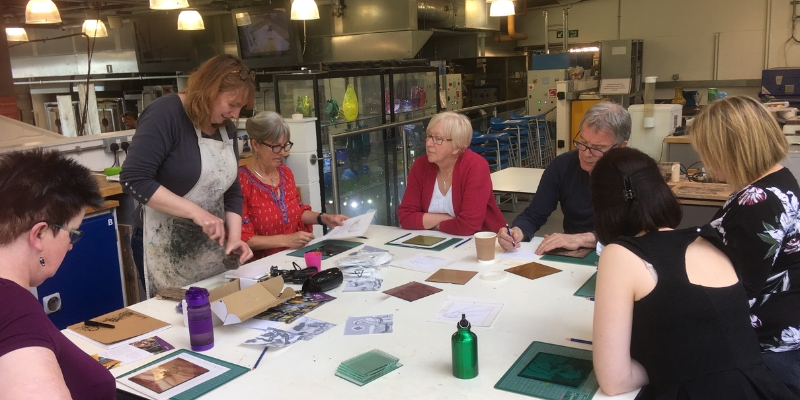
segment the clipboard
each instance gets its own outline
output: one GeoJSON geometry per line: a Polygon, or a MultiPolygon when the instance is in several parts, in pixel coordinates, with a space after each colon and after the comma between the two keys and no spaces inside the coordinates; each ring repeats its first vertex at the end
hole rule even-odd
{"type": "Polygon", "coordinates": [[[440,251],[445,249],[462,241],[464,238],[453,238],[446,240],[435,246],[427,248],[422,248],[418,246],[409,246],[398,243],[392,243],[397,240],[406,236],[410,235],[412,233],[408,233],[385,243],[387,245],[409,248],[412,248],[420,250],[425,250],[440,251]]]}

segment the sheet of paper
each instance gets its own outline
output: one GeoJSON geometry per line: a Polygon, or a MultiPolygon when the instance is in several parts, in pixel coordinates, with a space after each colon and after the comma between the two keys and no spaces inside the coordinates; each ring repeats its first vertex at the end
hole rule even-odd
{"type": "Polygon", "coordinates": [[[538,261],[542,256],[535,254],[534,250],[530,249],[524,249],[521,248],[511,251],[504,252],[497,255],[500,258],[516,259],[528,261],[538,261]]]}
{"type": "Polygon", "coordinates": [[[454,324],[461,320],[463,313],[473,327],[490,327],[494,322],[505,304],[505,302],[498,300],[449,296],[436,312],[432,315],[428,321],[435,322],[454,324]]]}
{"type": "Polygon", "coordinates": [[[411,258],[394,262],[391,265],[402,268],[429,273],[433,273],[443,266],[452,262],[453,260],[432,256],[420,254],[411,258]]]}
{"type": "Polygon", "coordinates": [[[375,210],[371,210],[361,215],[345,220],[342,226],[335,227],[324,236],[327,239],[343,239],[363,236],[366,231],[369,227],[372,220],[375,214],[375,210]]]}
{"type": "Polygon", "coordinates": [[[252,345],[257,345],[273,347],[286,347],[296,342],[303,337],[299,334],[283,330],[273,328],[269,328],[260,335],[254,338],[246,340],[243,344],[252,345]]]}
{"type": "Polygon", "coordinates": [[[393,314],[389,314],[387,315],[382,315],[355,317],[348,317],[345,327],[344,335],[362,335],[393,333],[393,314]]]}
{"type": "Polygon", "coordinates": [[[252,318],[249,319],[234,325],[234,326],[264,331],[268,330],[270,328],[277,328],[286,324],[280,321],[263,320],[261,319],[252,318]]]}
{"type": "Polygon", "coordinates": [[[291,332],[301,335],[301,340],[305,340],[308,341],[330,329],[337,325],[331,323],[306,317],[301,317],[294,326],[288,329],[291,332]]]}
{"type": "Polygon", "coordinates": [[[342,292],[370,291],[379,291],[381,288],[383,280],[382,278],[368,277],[370,278],[354,278],[346,280],[342,292]]]}
{"type": "Polygon", "coordinates": [[[109,345],[104,344],[100,342],[93,340],[69,329],[66,329],[61,332],[66,332],[74,336],[84,340],[106,350],[109,350],[117,347],[126,345],[128,343],[145,339],[157,333],[173,327],[170,325],[164,327],[146,333],[129,339],[125,341],[116,342],[109,345]]]}
{"type": "MultiPolygon", "coordinates": [[[[151,337],[145,339],[132,342],[125,346],[119,346],[109,350],[99,353],[98,356],[100,359],[115,360],[119,362],[109,368],[109,369],[132,362],[140,360],[162,352],[174,349],[175,347],[157,337],[151,337]]],[[[106,364],[101,361],[101,363],[106,364]]]]}
{"type": "Polygon", "coordinates": [[[183,353],[166,360],[158,365],[118,379],[118,382],[150,398],[158,400],[165,400],[171,398],[227,372],[229,368],[183,353]]]}
{"type": "Polygon", "coordinates": [[[269,275],[270,265],[268,262],[261,262],[257,261],[255,262],[246,264],[239,267],[238,269],[226,271],[224,277],[230,279],[244,278],[256,280],[269,275]]]}

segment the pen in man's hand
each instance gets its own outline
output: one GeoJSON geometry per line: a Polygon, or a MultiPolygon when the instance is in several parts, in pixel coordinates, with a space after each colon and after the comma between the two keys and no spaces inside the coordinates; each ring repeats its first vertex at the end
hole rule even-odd
{"type": "Polygon", "coordinates": [[[114,329],[115,327],[114,325],[95,321],[89,320],[87,320],[83,322],[85,326],[101,327],[105,328],[114,329]]]}
{"type": "Polygon", "coordinates": [[[508,224],[506,224],[506,228],[509,236],[510,236],[512,245],[515,249],[516,248],[516,244],[513,238],[513,236],[510,230],[510,228],[508,224]]]}

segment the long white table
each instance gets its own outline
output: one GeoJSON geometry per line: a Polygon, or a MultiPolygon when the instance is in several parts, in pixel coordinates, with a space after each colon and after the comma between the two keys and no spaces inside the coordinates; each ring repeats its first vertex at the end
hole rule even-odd
{"type": "Polygon", "coordinates": [[[536,168],[531,168],[509,167],[490,174],[493,186],[493,190],[496,195],[507,194],[511,194],[512,211],[516,213],[516,195],[523,194],[534,195],[537,191],[544,169],[536,168]]]}
{"type": "MultiPolygon", "coordinates": [[[[278,395],[305,398],[343,399],[360,397],[399,399],[413,398],[522,399],[520,395],[496,389],[493,387],[533,340],[588,349],[592,346],[565,341],[567,337],[591,339],[593,302],[572,295],[597,269],[593,267],[562,263],[546,263],[563,271],[533,281],[510,273],[501,281],[482,280],[479,273],[465,285],[425,282],[429,274],[393,267],[382,267],[380,271],[384,278],[382,291],[413,281],[421,282],[444,290],[411,303],[379,292],[341,292],[342,286],[327,293],[338,298],[309,313],[309,317],[336,324],[336,327],[309,341],[300,341],[286,348],[269,348],[256,369],[209,393],[202,399],[265,398],[278,395]],[[427,322],[449,295],[504,300],[506,304],[491,328],[472,328],[478,337],[480,375],[470,380],[458,379],[452,376],[450,338],[456,330],[455,324],[427,322]],[[342,361],[373,349],[380,349],[399,358],[404,367],[361,387],[333,375],[342,361]],[[343,336],[345,322],[348,316],[366,316],[381,314],[394,314],[394,333],[357,336],[343,336]]],[[[371,226],[365,234],[370,240],[352,239],[389,250],[398,260],[424,253],[455,260],[448,268],[483,272],[507,268],[527,261],[497,258],[492,266],[480,264],[476,261],[474,240],[458,248],[450,248],[437,252],[383,245],[407,232],[395,227],[371,226]]],[[[217,326],[215,330],[215,347],[204,354],[247,367],[254,365],[263,347],[240,344],[258,335],[259,331],[233,326],[217,326]]],[[[189,336],[173,301],[152,299],[129,307],[175,325],[157,335],[178,348],[190,348],[189,336]]],[[[267,271],[272,264],[291,269],[291,261],[302,261],[283,252],[250,264],[261,265],[267,271]]],[[[116,377],[155,358],[151,358],[112,370],[116,377]]],[[[100,350],[87,342],[67,335],[85,351],[93,355],[100,350]]],[[[197,283],[203,286],[212,286],[226,280],[220,276],[197,283]]],[[[323,261],[323,268],[331,268],[344,254],[323,261]]],[[[522,248],[535,249],[537,240],[523,244],[522,248]]],[[[634,399],[635,393],[631,392],[613,398],[634,399]]],[[[610,398],[599,390],[594,399],[610,398]]]]}

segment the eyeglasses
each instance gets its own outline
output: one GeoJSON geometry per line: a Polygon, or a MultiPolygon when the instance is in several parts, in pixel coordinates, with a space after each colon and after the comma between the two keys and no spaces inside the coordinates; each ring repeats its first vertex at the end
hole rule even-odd
{"type": "MultiPolygon", "coordinates": [[[[593,147],[591,147],[577,140],[573,140],[573,144],[578,151],[583,151],[588,150],[592,156],[603,156],[606,152],[615,147],[620,143],[614,144],[607,149],[603,150],[593,147]]],[[[580,135],[580,132],[577,133],[576,138],[580,135]]]]}
{"type": "Polygon", "coordinates": [[[271,145],[261,142],[257,142],[269,148],[275,153],[280,153],[282,149],[283,150],[287,152],[289,152],[293,146],[293,142],[289,141],[284,145],[271,145]]]}
{"type": "Polygon", "coordinates": [[[246,81],[247,79],[254,80],[255,76],[255,72],[251,70],[247,69],[241,69],[243,70],[238,70],[230,72],[233,73],[238,74],[240,78],[242,81],[246,81]]]}
{"type": "Polygon", "coordinates": [[[428,132],[423,132],[423,135],[426,142],[428,140],[426,139],[431,139],[435,145],[440,145],[445,141],[451,141],[454,139],[446,139],[442,137],[438,136],[434,136],[427,133],[428,132]]]}
{"type": "Polygon", "coordinates": [[[70,244],[74,245],[75,244],[81,239],[84,233],[83,231],[69,228],[61,225],[55,224],[51,224],[52,226],[68,231],[70,235],[70,244]]]}

